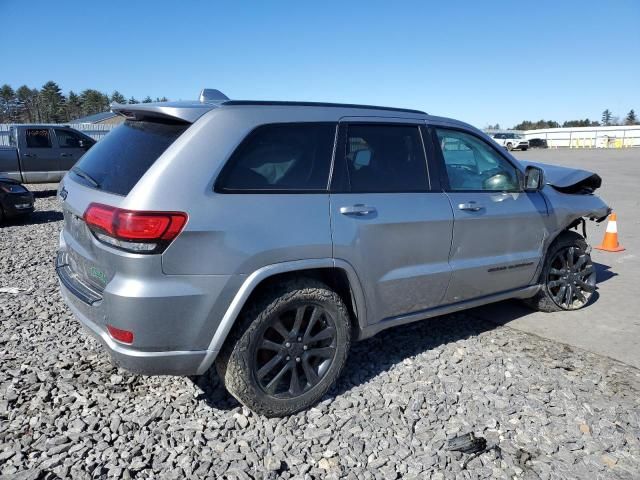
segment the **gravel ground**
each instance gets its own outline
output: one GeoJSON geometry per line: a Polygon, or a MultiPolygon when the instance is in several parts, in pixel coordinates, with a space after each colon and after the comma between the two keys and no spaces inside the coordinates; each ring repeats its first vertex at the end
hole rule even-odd
{"type": "Polygon", "coordinates": [[[61,216],[52,186],[38,186],[37,212],[27,220],[0,228],[0,479],[104,478],[468,478],[640,478],[640,372],[615,361],[461,314],[394,329],[355,345],[340,382],[316,408],[284,419],[266,419],[250,413],[225,393],[215,375],[197,378],[135,376],[112,366],[108,358],[74,320],[59,296],[53,265],[61,216]],[[445,439],[469,431],[483,436],[496,448],[472,460],[464,471],[460,465],[467,456],[444,451],[445,439]]]}

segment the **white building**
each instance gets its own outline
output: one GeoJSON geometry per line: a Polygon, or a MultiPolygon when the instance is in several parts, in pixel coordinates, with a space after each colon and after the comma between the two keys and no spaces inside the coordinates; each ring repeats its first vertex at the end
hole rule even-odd
{"type": "Polygon", "coordinates": [[[559,147],[582,148],[617,148],[640,147],[640,125],[635,125],[631,126],[614,126],[580,127],[554,128],[533,130],[529,130],[521,132],[528,139],[538,138],[545,139],[549,148],[559,147]]]}

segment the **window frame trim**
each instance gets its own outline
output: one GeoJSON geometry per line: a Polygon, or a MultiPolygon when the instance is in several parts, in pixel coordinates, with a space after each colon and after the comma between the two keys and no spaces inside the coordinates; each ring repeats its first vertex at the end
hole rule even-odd
{"type": "Polygon", "coordinates": [[[292,122],[274,122],[257,125],[246,134],[225,161],[214,182],[212,190],[218,194],[258,194],[262,195],[283,194],[328,194],[332,177],[338,132],[338,122],[334,121],[296,121],[292,122]],[[334,135],[329,162],[328,177],[324,189],[248,189],[226,188],[221,185],[227,172],[230,170],[234,156],[240,149],[244,147],[252,135],[258,130],[262,128],[276,126],[296,126],[298,125],[330,125],[334,127],[334,135]]]}
{"type": "Polygon", "coordinates": [[[443,191],[450,193],[525,193],[523,186],[523,179],[524,174],[518,166],[501,151],[489,142],[488,142],[475,132],[461,127],[433,124],[428,124],[428,127],[431,132],[431,140],[434,146],[436,160],[439,164],[440,176],[440,180],[443,191]],[[518,186],[518,190],[496,190],[454,189],[451,188],[442,149],[437,134],[437,129],[442,129],[460,132],[474,137],[485,144],[499,156],[515,169],[517,177],[518,186]]]}
{"type": "Polygon", "coordinates": [[[334,186],[336,178],[332,175],[330,189],[330,193],[335,194],[388,194],[411,193],[432,193],[438,191],[439,185],[438,179],[431,174],[431,167],[429,151],[434,149],[429,147],[430,139],[426,138],[423,129],[426,123],[422,119],[412,122],[411,119],[401,119],[404,121],[398,121],[388,122],[383,116],[379,119],[347,120],[338,122],[339,132],[337,138],[337,144],[334,153],[334,162],[341,161],[342,166],[340,168],[346,180],[345,184],[345,188],[337,188],[334,186]],[[346,159],[348,144],[348,130],[350,126],[398,126],[411,127],[416,129],[420,138],[424,160],[426,176],[426,182],[425,189],[415,190],[406,189],[398,190],[379,191],[375,190],[359,191],[353,191],[351,181],[350,172],[346,159]],[[338,149],[341,144],[341,159],[338,160],[338,149]],[[437,186],[434,189],[434,179],[437,186]]]}

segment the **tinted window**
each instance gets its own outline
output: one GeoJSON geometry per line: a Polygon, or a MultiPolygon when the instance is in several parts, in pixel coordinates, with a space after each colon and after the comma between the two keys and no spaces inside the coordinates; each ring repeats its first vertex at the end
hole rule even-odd
{"type": "Polygon", "coordinates": [[[26,129],[26,143],[28,148],[51,148],[51,141],[49,129],[26,129]]]}
{"type": "Polygon", "coordinates": [[[300,123],[265,125],[254,130],[233,154],[220,176],[216,189],[223,191],[326,191],[334,142],[336,125],[327,123],[300,123]]]}
{"type": "Polygon", "coordinates": [[[439,142],[445,164],[451,190],[494,191],[519,191],[518,177],[516,168],[500,155],[489,145],[482,140],[472,135],[458,131],[443,129],[436,129],[439,142]]]}
{"type": "Polygon", "coordinates": [[[428,190],[429,186],[425,154],[418,126],[388,125],[349,125],[347,135],[346,160],[352,192],[388,192],[421,191],[428,190]]]}
{"type": "MultiPolygon", "coordinates": [[[[187,128],[188,124],[180,124],[139,121],[128,121],[115,128],[87,152],[75,166],[83,171],[97,183],[99,189],[126,196],[134,186],[157,159],[187,128]]],[[[80,177],[76,176],[79,181],[83,181],[80,177]]]]}
{"type": "Polygon", "coordinates": [[[73,132],[67,130],[59,129],[55,129],[55,134],[58,141],[58,146],[61,148],[80,148],[80,140],[84,138],[73,132]]]}

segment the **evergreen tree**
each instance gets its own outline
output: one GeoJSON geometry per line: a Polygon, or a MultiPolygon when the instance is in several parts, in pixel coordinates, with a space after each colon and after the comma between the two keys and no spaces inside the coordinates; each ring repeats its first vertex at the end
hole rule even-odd
{"type": "Polygon", "coordinates": [[[114,91],[111,96],[110,100],[113,102],[120,104],[126,104],[127,102],[125,97],[119,91],[115,90],[114,91]]]}
{"type": "Polygon", "coordinates": [[[39,121],[38,108],[38,99],[39,91],[30,89],[27,85],[23,85],[16,90],[16,96],[20,107],[20,111],[18,117],[19,121],[23,123],[34,123],[39,121]]]}
{"type": "Polygon", "coordinates": [[[82,101],[80,96],[74,92],[70,90],[67,100],[67,122],[78,118],[82,116],[82,101]]]}
{"type": "Polygon", "coordinates": [[[153,101],[151,97],[149,96],[148,96],[141,102],[144,103],[152,103],[153,101]]]}
{"type": "Polygon", "coordinates": [[[10,122],[14,120],[17,108],[16,100],[16,96],[14,91],[12,87],[7,84],[5,84],[0,87],[0,121],[5,122],[10,122]]]}
{"type": "Polygon", "coordinates": [[[139,101],[132,96],[128,101],[128,104],[136,104],[140,103],[139,101]]]}
{"type": "Polygon", "coordinates": [[[611,124],[612,116],[612,112],[608,109],[606,109],[602,114],[602,116],[601,121],[602,125],[607,126],[611,124]]]}
{"type": "Polygon", "coordinates": [[[633,109],[631,109],[627,115],[625,119],[625,124],[628,125],[633,125],[637,124],[637,120],[636,115],[633,109]]]}
{"type": "Polygon", "coordinates": [[[65,121],[65,102],[66,100],[61,91],[60,87],[54,81],[48,81],[42,88],[39,93],[39,98],[41,109],[42,121],[49,123],[59,123],[65,121]]]}
{"type": "Polygon", "coordinates": [[[107,111],[109,108],[109,97],[106,95],[94,89],[86,89],[81,93],[80,97],[82,105],[82,115],[86,116],[107,111]]]}

